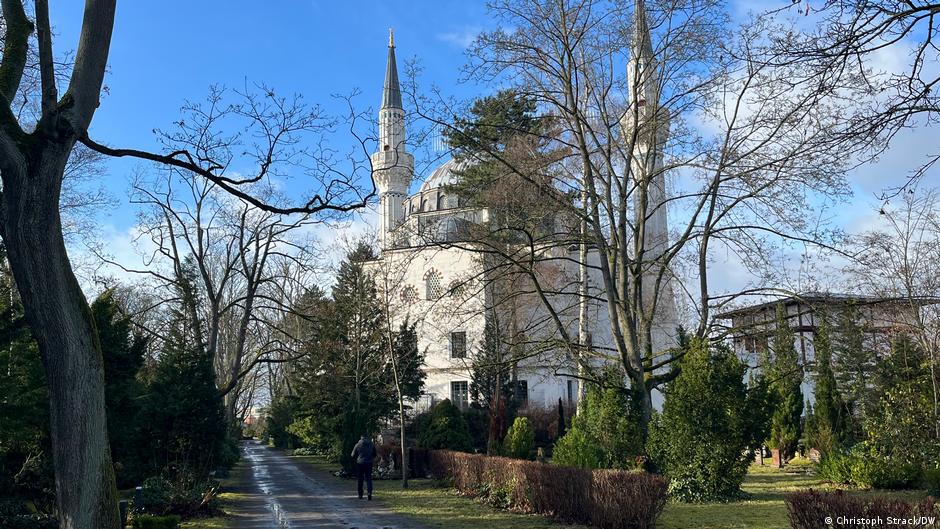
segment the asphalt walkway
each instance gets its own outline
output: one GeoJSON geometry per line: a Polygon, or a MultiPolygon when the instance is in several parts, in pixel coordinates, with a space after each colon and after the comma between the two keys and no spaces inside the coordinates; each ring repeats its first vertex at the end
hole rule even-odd
{"type": "Polygon", "coordinates": [[[242,444],[243,463],[248,466],[247,481],[236,488],[237,500],[229,509],[235,529],[427,529],[421,525],[391,511],[377,502],[357,499],[355,481],[338,479],[327,473],[298,464],[280,452],[252,440],[242,444]]]}

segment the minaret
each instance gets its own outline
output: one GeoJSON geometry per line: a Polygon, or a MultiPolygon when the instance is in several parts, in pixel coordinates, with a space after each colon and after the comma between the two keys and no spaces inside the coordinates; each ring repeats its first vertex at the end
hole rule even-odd
{"type": "MultiPolygon", "coordinates": [[[[669,122],[668,111],[660,106],[660,81],[643,0],[636,0],[633,41],[627,69],[630,103],[621,123],[626,147],[633,146],[630,162],[631,173],[636,185],[634,202],[637,226],[643,225],[644,237],[642,264],[644,268],[642,282],[644,306],[651,303],[656,279],[661,269],[659,259],[667,249],[669,237],[667,217],[665,175],[663,169],[663,150],[669,135],[669,122]]],[[[670,277],[667,271],[660,286],[656,318],[660,341],[675,333],[676,312],[670,277]]],[[[654,350],[658,347],[654,336],[654,350]]]]}
{"type": "Polygon", "coordinates": [[[392,246],[390,232],[403,221],[404,215],[403,203],[413,176],[414,158],[406,149],[405,115],[403,108],[395,54],[394,36],[390,29],[389,36],[387,66],[378,123],[378,151],[371,156],[373,176],[379,195],[379,233],[383,249],[392,246]]]}

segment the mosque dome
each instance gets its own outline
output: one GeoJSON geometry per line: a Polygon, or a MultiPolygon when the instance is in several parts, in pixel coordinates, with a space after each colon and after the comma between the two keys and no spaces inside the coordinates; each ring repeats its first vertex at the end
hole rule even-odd
{"type": "Polygon", "coordinates": [[[419,191],[424,192],[454,184],[458,182],[460,178],[457,173],[467,168],[470,164],[465,161],[459,162],[455,159],[451,158],[435,169],[422,185],[419,191]]]}

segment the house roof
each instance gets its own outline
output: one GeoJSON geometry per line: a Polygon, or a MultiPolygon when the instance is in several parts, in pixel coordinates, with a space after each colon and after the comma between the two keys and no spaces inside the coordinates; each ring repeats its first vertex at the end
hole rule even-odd
{"type": "Polygon", "coordinates": [[[878,296],[830,292],[803,292],[768,301],[727,310],[718,314],[717,319],[729,319],[754,313],[773,307],[780,303],[787,305],[800,304],[811,305],[844,305],[848,304],[863,305],[872,305],[890,303],[914,303],[921,306],[940,304],[940,297],[924,296],[911,298],[903,296],[878,296]]]}

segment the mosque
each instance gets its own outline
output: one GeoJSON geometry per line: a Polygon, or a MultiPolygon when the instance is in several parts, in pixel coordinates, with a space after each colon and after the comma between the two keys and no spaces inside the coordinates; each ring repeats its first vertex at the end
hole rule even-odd
{"type": "MultiPolygon", "coordinates": [[[[416,179],[413,156],[408,149],[406,123],[397,69],[394,38],[390,34],[384,85],[378,119],[378,151],[372,155],[373,176],[379,197],[378,220],[380,255],[368,267],[377,277],[378,286],[393,305],[393,319],[415,322],[420,348],[426,355],[425,396],[415,405],[419,411],[445,398],[463,408],[471,402],[471,363],[483,346],[485,331],[497,327],[502,335],[513,335],[511,380],[514,396],[521,406],[556,406],[559,399],[573,407],[581,394],[576,364],[559,344],[559,323],[548,317],[543,302],[528,296],[515,296],[509,304],[492,288],[485,253],[477,251],[467,235],[471,226],[487,223],[489,211],[464,202],[447,187],[459,180],[463,165],[452,158],[433,170],[414,193],[408,192],[416,179]]],[[[599,269],[591,267],[589,273],[590,302],[583,312],[574,289],[567,295],[563,286],[551,301],[566,327],[577,337],[581,313],[586,314],[589,342],[597,351],[610,351],[611,361],[616,361],[603,293],[599,269]]],[[[578,285],[578,246],[558,245],[540,256],[561,285],[578,285]]],[[[674,345],[676,312],[671,283],[664,283],[653,339],[654,351],[674,345]]],[[[651,64],[652,56],[649,33],[644,20],[638,20],[629,74],[651,64]]],[[[666,207],[655,207],[647,223],[647,237],[664,248],[668,239],[666,207]]],[[[656,97],[648,86],[656,81],[648,77],[637,92],[641,119],[647,97],[656,97]]],[[[661,205],[665,200],[664,176],[660,176],[649,198],[661,205]]],[[[667,134],[657,134],[657,144],[638,148],[661,150],[667,134]]],[[[588,260],[597,263],[597,254],[589,251],[588,260]]],[[[560,215],[556,221],[562,230],[565,219],[560,215]]],[[[652,163],[661,163],[661,156],[654,156],[652,163]]],[[[622,126],[631,126],[626,118],[622,126]]]]}

